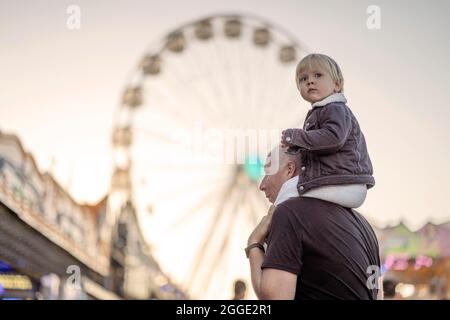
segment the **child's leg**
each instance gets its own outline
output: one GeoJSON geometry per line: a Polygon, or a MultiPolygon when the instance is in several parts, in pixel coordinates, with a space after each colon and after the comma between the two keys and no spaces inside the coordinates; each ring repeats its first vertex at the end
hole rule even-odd
{"type": "Polygon", "coordinates": [[[366,197],[367,193],[367,188],[365,184],[353,184],[349,185],[332,185],[315,188],[304,193],[302,196],[315,198],[335,203],[344,207],[351,208],[356,208],[360,207],[363,203],[366,197]]]}

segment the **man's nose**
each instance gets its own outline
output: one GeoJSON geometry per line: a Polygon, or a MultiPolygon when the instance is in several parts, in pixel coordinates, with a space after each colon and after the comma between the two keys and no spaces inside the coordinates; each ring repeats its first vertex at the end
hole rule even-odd
{"type": "Polygon", "coordinates": [[[264,191],[265,187],[265,183],[266,177],[264,177],[261,182],[259,188],[261,191],[264,191]]]}

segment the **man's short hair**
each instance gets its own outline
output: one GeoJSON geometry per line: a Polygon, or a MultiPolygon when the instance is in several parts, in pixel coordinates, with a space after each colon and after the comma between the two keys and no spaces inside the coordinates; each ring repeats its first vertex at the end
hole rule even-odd
{"type": "Polygon", "coordinates": [[[301,149],[298,147],[290,147],[282,149],[283,152],[289,160],[294,162],[296,169],[296,171],[299,170],[302,165],[301,154],[301,149]]]}

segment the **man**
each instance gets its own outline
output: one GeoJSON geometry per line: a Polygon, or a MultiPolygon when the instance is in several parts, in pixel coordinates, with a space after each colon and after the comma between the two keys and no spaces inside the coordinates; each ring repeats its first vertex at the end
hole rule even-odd
{"type": "Polygon", "coordinates": [[[372,228],[366,220],[356,211],[322,200],[304,197],[289,197],[289,185],[293,178],[298,175],[301,165],[298,155],[290,155],[285,148],[277,148],[268,155],[265,168],[271,167],[273,155],[279,155],[278,171],[270,175],[266,174],[261,183],[260,188],[271,202],[276,204],[262,220],[249,237],[246,252],[250,262],[252,284],[256,294],[261,299],[376,299],[380,282],[374,274],[380,265],[378,243],[372,228]],[[263,245],[265,239],[267,243],[267,251],[263,245]]]}
{"type": "Polygon", "coordinates": [[[240,280],[236,280],[234,283],[234,295],[232,299],[233,300],[241,300],[245,299],[246,291],[246,285],[244,281],[240,280]]]}

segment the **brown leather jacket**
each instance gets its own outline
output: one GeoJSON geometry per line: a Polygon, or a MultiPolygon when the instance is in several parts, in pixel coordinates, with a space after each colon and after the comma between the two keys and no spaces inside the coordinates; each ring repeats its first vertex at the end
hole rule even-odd
{"type": "Polygon", "coordinates": [[[352,184],[366,184],[368,189],[375,185],[375,181],[372,175],[373,171],[364,136],[355,117],[348,106],[343,102],[332,102],[323,106],[313,107],[307,114],[303,129],[288,129],[284,131],[284,142],[289,145],[299,147],[302,160],[298,187],[299,195],[311,189],[322,186],[329,185],[352,184]]]}

